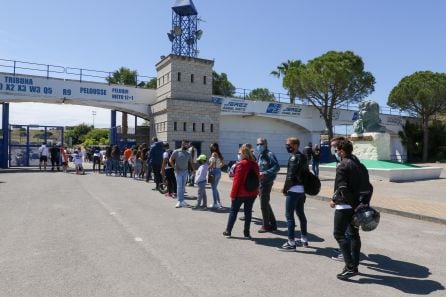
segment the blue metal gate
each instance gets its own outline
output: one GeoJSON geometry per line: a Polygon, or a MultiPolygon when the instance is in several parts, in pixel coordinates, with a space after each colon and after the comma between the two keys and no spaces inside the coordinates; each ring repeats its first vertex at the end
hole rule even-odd
{"type": "Polygon", "coordinates": [[[9,167],[38,166],[40,157],[39,152],[39,148],[44,142],[49,147],[63,144],[64,140],[64,128],[59,126],[48,126],[26,125],[9,125],[9,167]]]}

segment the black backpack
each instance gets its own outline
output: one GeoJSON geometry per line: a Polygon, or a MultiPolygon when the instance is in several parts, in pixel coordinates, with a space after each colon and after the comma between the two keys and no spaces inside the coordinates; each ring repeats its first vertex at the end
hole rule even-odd
{"type": "MultiPolygon", "coordinates": [[[[309,195],[313,196],[317,195],[320,191],[321,187],[321,183],[318,177],[313,174],[308,168],[308,167],[305,162],[305,168],[304,168],[302,173],[301,178],[304,188],[305,193],[309,195]]],[[[300,155],[300,154],[298,154],[299,162],[303,161],[300,155]]]]}
{"type": "Polygon", "coordinates": [[[320,191],[321,187],[321,183],[318,177],[314,175],[311,171],[307,170],[305,170],[302,177],[302,181],[304,186],[304,190],[306,194],[313,196],[317,195],[320,191]]]}
{"type": "Polygon", "coordinates": [[[259,179],[258,175],[254,169],[255,168],[251,167],[248,172],[245,183],[245,187],[248,192],[252,192],[256,190],[259,186],[259,179]]]}
{"type": "Polygon", "coordinates": [[[357,158],[353,158],[354,162],[356,163],[359,168],[359,174],[361,174],[361,183],[359,189],[360,193],[359,197],[359,201],[360,203],[369,204],[373,194],[373,187],[371,183],[370,182],[368,171],[364,164],[362,164],[357,158]]]}

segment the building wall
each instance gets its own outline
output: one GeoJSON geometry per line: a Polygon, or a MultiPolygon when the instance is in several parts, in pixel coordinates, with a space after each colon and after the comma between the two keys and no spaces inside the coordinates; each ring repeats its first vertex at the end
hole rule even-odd
{"type": "Polygon", "coordinates": [[[209,60],[172,55],[163,58],[156,66],[158,83],[157,94],[157,102],[150,106],[153,125],[153,136],[157,136],[159,140],[169,142],[170,147],[175,148],[176,142],[186,139],[190,141],[195,142],[200,150],[209,155],[209,144],[219,141],[220,104],[212,102],[212,71],[213,61],[209,60]]]}
{"type": "Polygon", "coordinates": [[[246,143],[251,143],[255,148],[256,138],[263,137],[267,139],[269,148],[276,156],[281,165],[287,164],[289,156],[285,148],[286,139],[289,137],[296,137],[301,141],[300,151],[311,139],[311,133],[307,130],[297,125],[287,122],[270,118],[256,116],[246,117],[235,115],[222,115],[220,118],[220,137],[219,142],[222,153],[227,163],[232,160],[236,160],[238,150],[240,145],[246,143]]]}
{"type": "Polygon", "coordinates": [[[156,65],[158,86],[157,91],[158,100],[161,100],[169,98],[178,98],[185,99],[209,101],[212,96],[212,73],[213,61],[209,60],[173,55],[171,54],[165,58],[156,65]]]}

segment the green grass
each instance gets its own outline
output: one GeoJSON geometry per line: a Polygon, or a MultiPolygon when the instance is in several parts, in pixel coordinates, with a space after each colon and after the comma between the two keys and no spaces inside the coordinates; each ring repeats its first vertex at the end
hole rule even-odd
{"type": "MultiPolygon", "coordinates": [[[[394,161],[369,160],[361,160],[361,164],[362,163],[369,169],[401,169],[418,168],[422,168],[421,166],[417,166],[412,164],[407,164],[394,161]]],[[[333,163],[321,164],[327,166],[333,167],[337,166],[335,162],[331,162],[333,163]]]]}

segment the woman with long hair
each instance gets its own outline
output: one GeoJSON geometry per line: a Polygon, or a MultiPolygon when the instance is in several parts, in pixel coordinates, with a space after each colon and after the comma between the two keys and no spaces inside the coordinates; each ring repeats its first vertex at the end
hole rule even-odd
{"type": "Polygon", "coordinates": [[[211,181],[211,185],[213,196],[213,203],[212,208],[217,208],[221,209],[222,207],[218,190],[217,186],[218,186],[221,176],[221,169],[224,165],[224,160],[222,155],[220,151],[218,143],[212,143],[210,146],[211,156],[209,160],[209,174],[214,176],[212,183],[211,181]]]}
{"type": "Polygon", "coordinates": [[[250,240],[250,226],[252,215],[252,208],[255,200],[259,192],[259,167],[249,147],[245,143],[239,150],[239,161],[236,167],[230,196],[231,198],[231,205],[226,230],[222,233],[227,238],[231,237],[231,233],[236,220],[237,214],[242,204],[244,205],[244,212],[245,216],[244,225],[244,237],[250,240]]]}

